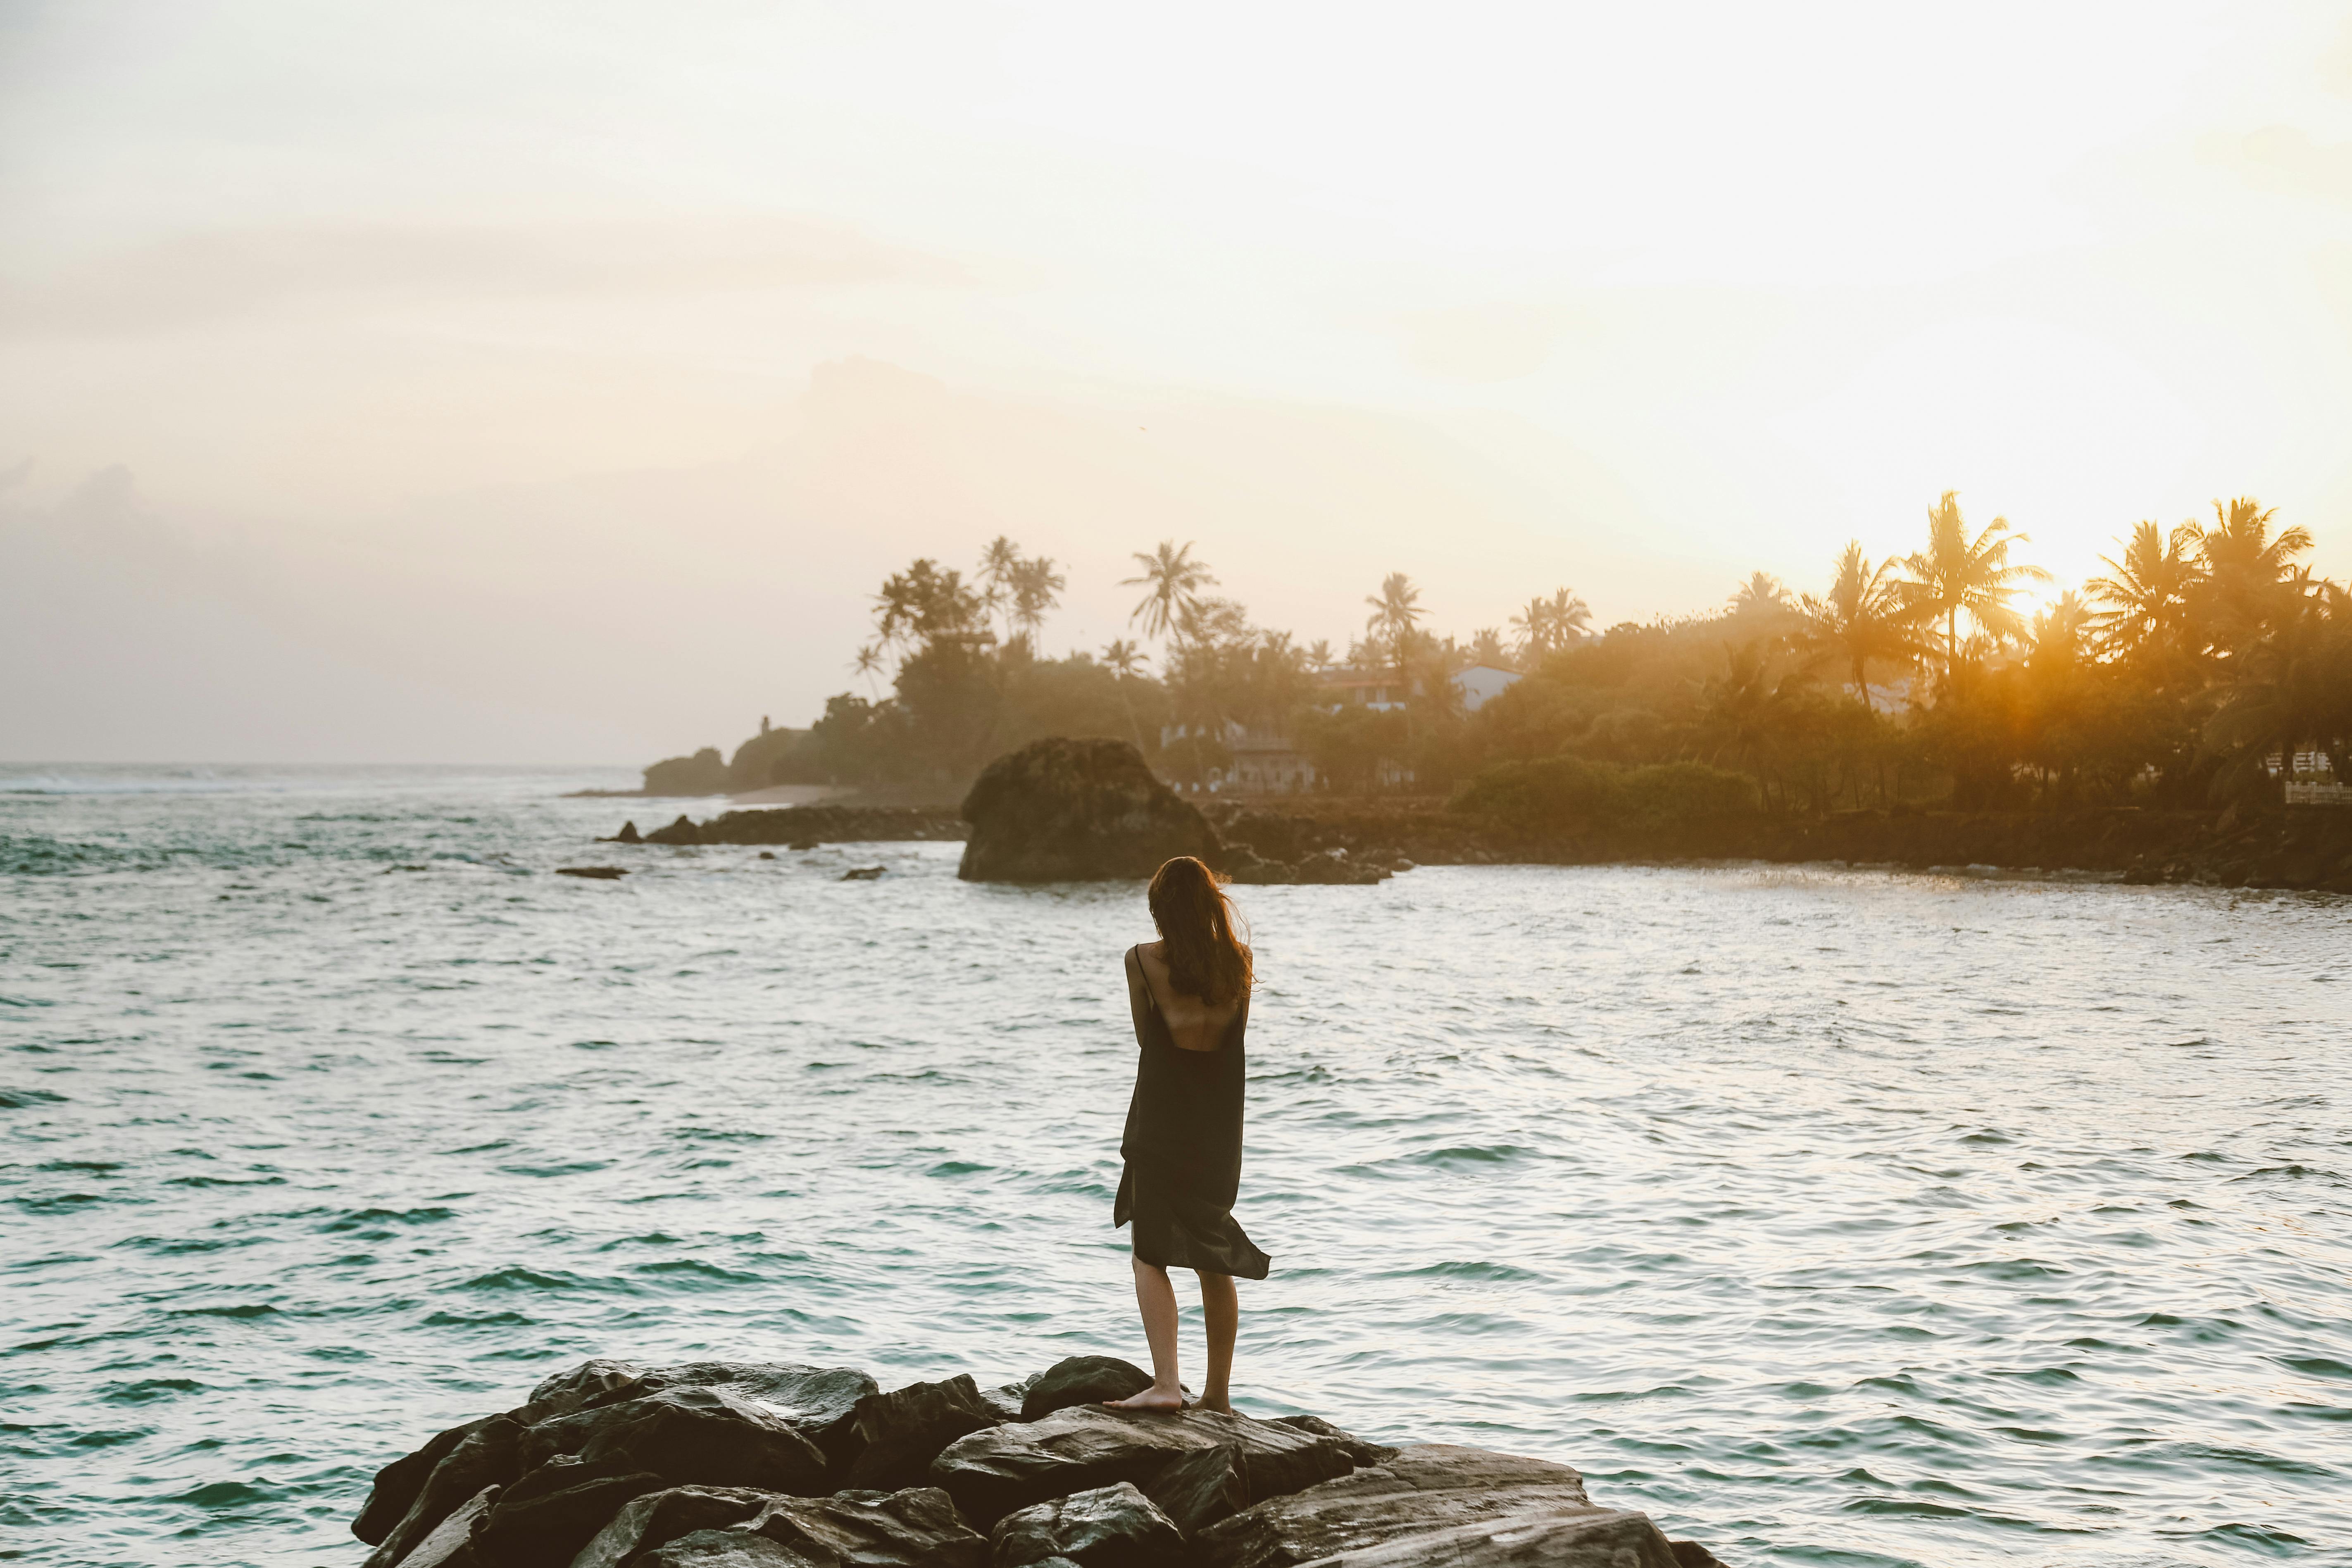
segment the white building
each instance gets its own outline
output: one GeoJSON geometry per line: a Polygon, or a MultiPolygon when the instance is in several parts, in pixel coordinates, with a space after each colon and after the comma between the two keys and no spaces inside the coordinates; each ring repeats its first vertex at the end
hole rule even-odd
{"type": "Polygon", "coordinates": [[[1455,672],[1451,679],[1461,695],[1464,712],[1475,712],[1486,702],[1520,679],[1520,673],[1488,665],[1475,664],[1455,672]]]}

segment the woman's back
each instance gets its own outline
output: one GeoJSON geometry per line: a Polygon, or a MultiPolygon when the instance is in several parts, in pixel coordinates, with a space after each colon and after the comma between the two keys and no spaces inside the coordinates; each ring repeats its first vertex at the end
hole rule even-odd
{"type": "Polygon", "coordinates": [[[1151,1002],[1173,1045],[1183,1050],[1208,1052],[1220,1049],[1234,1019],[1246,1006],[1246,992],[1239,994],[1221,1006],[1213,1006],[1201,998],[1178,991],[1164,957],[1164,942],[1140,945],[1136,950],[1151,1002]]]}

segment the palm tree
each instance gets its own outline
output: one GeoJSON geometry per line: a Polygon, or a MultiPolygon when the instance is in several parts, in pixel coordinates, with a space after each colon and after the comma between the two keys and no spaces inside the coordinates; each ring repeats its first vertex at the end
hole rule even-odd
{"type": "Polygon", "coordinates": [[[1891,557],[1873,567],[1857,541],[1851,541],[1836,561],[1832,582],[1825,597],[1803,596],[1800,604],[1805,621],[1794,638],[1801,650],[1843,660],[1864,706],[1874,710],[1866,678],[1867,664],[1873,659],[1890,660],[1916,657],[1920,646],[1911,628],[1916,616],[1906,607],[1903,585],[1892,576],[1898,563],[1891,557]]]}
{"type": "Polygon", "coordinates": [[[1549,601],[1541,596],[1532,597],[1523,610],[1510,617],[1509,624],[1515,630],[1514,639],[1518,658],[1525,664],[1532,664],[1551,648],[1555,641],[1549,601]]]}
{"type": "Polygon", "coordinates": [[[1318,639],[1305,648],[1304,657],[1310,671],[1319,673],[1329,668],[1334,661],[1334,656],[1328,639],[1318,639]]]}
{"type": "Polygon", "coordinates": [[[1569,647],[1587,636],[1591,612],[1583,600],[1564,585],[1549,596],[1533,597],[1520,613],[1510,618],[1517,655],[1523,664],[1531,665],[1546,654],[1569,647]]]}
{"type": "Polygon", "coordinates": [[[2023,581],[2050,581],[2049,574],[2037,566],[2009,563],[2010,545],[2030,542],[2028,535],[2011,532],[2005,518],[1997,517],[1970,540],[1953,490],[1947,491],[1930,512],[1928,547],[1906,558],[1904,565],[1911,579],[1901,584],[1906,605],[1923,618],[1940,618],[1944,623],[1945,677],[1948,686],[1956,675],[1960,657],[1958,621],[1964,612],[1988,637],[1997,640],[2019,637],[2025,630],[2022,619],[2009,604],[2023,581]]]}
{"type": "Polygon", "coordinates": [[[2175,527],[2168,535],[2153,521],[2138,521],[2118,559],[2102,556],[2110,574],[2086,582],[2084,591],[2105,608],[2095,613],[2093,620],[2102,647],[2122,655],[2163,654],[2178,646],[2202,574],[2189,553],[2202,532],[2193,521],[2175,527]]]}
{"type": "Polygon", "coordinates": [[[1732,613],[1739,616],[1768,615],[1788,608],[1789,593],[1779,578],[1759,569],[1742,584],[1727,601],[1732,613]]]}
{"type": "Polygon", "coordinates": [[[1556,589],[1549,602],[1552,626],[1558,646],[1564,647],[1580,640],[1589,635],[1590,610],[1583,600],[1565,585],[1556,589]]]}
{"type": "Polygon", "coordinates": [[[2070,588],[2047,609],[2034,615],[2028,635],[2035,665],[2046,668],[2074,665],[2084,654],[2095,615],[2070,588]]]}
{"type": "Polygon", "coordinates": [[[1407,658],[1416,622],[1428,613],[1418,606],[1419,591],[1405,574],[1398,572],[1386,575],[1379,595],[1367,596],[1365,603],[1374,610],[1366,624],[1367,629],[1388,652],[1402,688],[1405,679],[1407,658]]]}
{"type": "Polygon", "coordinates": [[[2326,752],[2340,776],[2347,746],[2352,746],[2352,594],[2327,583],[2311,597],[2297,604],[2265,636],[2241,647],[2229,665],[2234,678],[2204,730],[2206,750],[2225,759],[2215,779],[2216,791],[2250,788],[2261,779],[2267,756],[2279,754],[2283,772],[2292,776],[2297,753],[2306,748],[2326,752]]]}
{"type": "Polygon", "coordinates": [[[1696,735],[1707,747],[1710,763],[1728,759],[1749,769],[1756,778],[1760,804],[1769,809],[1772,804],[1768,764],[1776,754],[1807,679],[1801,669],[1774,679],[1768,642],[1759,638],[1737,647],[1725,644],[1726,668],[1722,675],[1710,677],[1702,684],[1696,735]]]}
{"type": "Polygon", "coordinates": [[[874,679],[882,666],[882,653],[878,646],[868,645],[860,647],[853,662],[854,673],[866,679],[869,689],[878,700],[878,687],[874,679]]]}
{"type": "Polygon", "coordinates": [[[1138,645],[1122,639],[1115,639],[1103,647],[1101,660],[1114,677],[1139,753],[1144,751],[1143,741],[1129,691],[1128,682],[1139,674],[1146,661],[1138,645]]]}
{"type": "MultiPolygon", "coordinates": [[[[982,599],[991,612],[1003,612],[1013,597],[1015,574],[1023,563],[1019,549],[1006,535],[999,534],[983,551],[976,576],[983,587],[982,599]]],[[[1013,618],[1007,614],[1005,626],[1008,640],[1013,629],[1013,618]]]]}
{"type": "Polygon", "coordinates": [[[1469,663],[1507,668],[1508,663],[1498,627],[1479,627],[1474,632],[1466,652],[1469,663]]]}
{"type": "Polygon", "coordinates": [[[1058,605],[1058,595],[1066,585],[1066,576],[1055,571],[1053,559],[1041,556],[1027,560],[1015,560],[1005,576],[1011,600],[1010,623],[1033,638],[1041,627],[1045,612],[1058,605]]]}
{"type": "Polygon", "coordinates": [[[2206,581],[2201,595],[2208,645],[2218,651],[2252,639],[2284,615],[2293,600],[2291,557],[2312,548],[2312,536],[2304,527],[2289,527],[2272,537],[2269,526],[2276,509],[2262,509],[2252,498],[2238,498],[2226,504],[2214,500],[2215,525],[2196,527],[2194,540],[2206,581]]]}
{"type": "Polygon", "coordinates": [[[1198,603],[1200,590],[1218,583],[1203,563],[1192,560],[1192,541],[1177,549],[1172,541],[1162,541],[1154,553],[1133,552],[1143,570],[1139,576],[1123,580],[1121,585],[1144,585],[1148,591],[1130,616],[1130,623],[1139,625],[1146,637],[1166,638],[1177,628],[1182,614],[1198,603]]]}

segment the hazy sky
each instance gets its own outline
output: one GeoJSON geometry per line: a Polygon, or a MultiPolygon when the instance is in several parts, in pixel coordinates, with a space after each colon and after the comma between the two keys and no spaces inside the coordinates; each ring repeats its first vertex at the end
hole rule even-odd
{"type": "Polygon", "coordinates": [[[2352,11],[2339,5],[1253,6],[348,4],[0,4],[0,757],[38,759],[637,761],[808,717],[847,674],[876,580],[919,551],[963,563],[999,531],[1063,561],[1072,586],[1047,645],[1096,647],[1123,630],[1127,552],[1188,538],[1263,622],[1343,641],[1383,573],[1412,573],[1443,632],[1497,624],[1530,595],[1571,584],[1606,622],[1717,604],[1754,567],[1813,588],[1847,537],[1878,553],[1912,548],[1938,491],[2032,534],[2027,555],[2073,581],[2137,518],[2175,521],[2247,491],[2317,532],[2324,571],[2352,561],[2352,11]]]}

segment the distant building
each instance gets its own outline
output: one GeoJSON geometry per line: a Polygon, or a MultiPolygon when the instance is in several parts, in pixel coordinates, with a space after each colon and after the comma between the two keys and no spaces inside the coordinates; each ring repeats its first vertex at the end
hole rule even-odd
{"type": "Polygon", "coordinates": [[[1360,706],[1384,711],[1403,708],[1406,689],[1393,670],[1368,670],[1337,666],[1324,672],[1319,680],[1320,698],[1325,707],[1360,706]]]}
{"type": "Polygon", "coordinates": [[[1520,679],[1520,673],[1485,664],[1475,664],[1454,673],[1452,679],[1461,697],[1464,712],[1475,712],[1489,700],[1520,679]]]}

